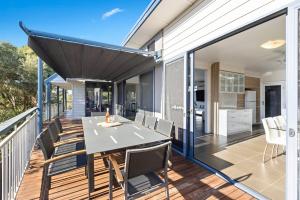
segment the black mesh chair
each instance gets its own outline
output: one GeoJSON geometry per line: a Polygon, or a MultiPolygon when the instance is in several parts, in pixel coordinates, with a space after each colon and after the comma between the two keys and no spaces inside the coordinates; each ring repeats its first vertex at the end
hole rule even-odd
{"type": "Polygon", "coordinates": [[[77,169],[81,167],[86,167],[87,162],[86,155],[86,151],[84,150],[75,151],[64,154],[57,156],[54,153],[56,149],[49,133],[48,128],[41,133],[37,139],[43,153],[45,161],[44,163],[43,170],[42,183],[41,190],[40,199],[48,199],[49,194],[49,190],[51,187],[51,177],[57,175],[73,170],[77,169]]]}
{"type": "Polygon", "coordinates": [[[81,140],[82,142],[83,138],[80,136],[79,138],[79,135],[75,134],[62,134],[59,129],[56,125],[56,123],[54,122],[50,122],[52,123],[49,123],[47,127],[50,133],[52,139],[54,143],[59,141],[68,140],[81,140]]]}
{"type": "Polygon", "coordinates": [[[161,118],[158,122],[155,130],[160,133],[166,136],[171,137],[172,137],[172,134],[174,122],[162,119],[161,118]]]}
{"type": "Polygon", "coordinates": [[[63,128],[62,124],[59,118],[58,117],[54,119],[54,122],[57,128],[58,129],[61,136],[69,136],[73,135],[74,137],[74,135],[79,136],[83,136],[83,131],[73,130],[71,129],[77,129],[81,127],[81,123],[77,124],[74,124],[70,126],[63,128]]]}
{"type": "MultiPolygon", "coordinates": [[[[155,130],[160,133],[168,137],[172,138],[174,130],[174,122],[162,119],[160,119],[157,123],[156,129],[155,130]]],[[[169,167],[172,167],[172,150],[170,147],[169,158],[169,163],[168,161],[169,167]]]]}
{"type": "Polygon", "coordinates": [[[143,125],[144,123],[145,116],[143,112],[137,112],[135,118],[135,123],[137,123],[139,125],[143,125]]]}
{"type": "Polygon", "coordinates": [[[70,135],[67,135],[61,136],[57,127],[54,122],[52,122],[48,124],[47,128],[54,147],[57,147],[55,151],[55,155],[58,155],[68,153],[75,151],[84,149],[85,144],[84,143],[84,139],[80,137],[70,137],[70,135]]]}
{"type": "Polygon", "coordinates": [[[147,116],[146,115],[145,120],[144,126],[153,130],[157,127],[156,126],[157,118],[152,116],[147,116]]]}
{"type": "Polygon", "coordinates": [[[165,186],[166,192],[166,198],[169,199],[168,180],[167,172],[168,168],[168,162],[169,150],[171,147],[171,142],[167,142],[155,146],[144,148],[127,150],[126,152],[125,165],[124,170],[121,171],[119,166],[114,155],[109,155],[109,179],[110,177],[109,186],[109,190],[110,200],[112,197],[112,184],[113,175],[115,175],[117,181],[120,185],[124,191],[125,199],[130,199],[139,197],[152,191],[160,188],[165,186]],[[163,178],[160,177],[159,174],[163,174],[163,178]]]}

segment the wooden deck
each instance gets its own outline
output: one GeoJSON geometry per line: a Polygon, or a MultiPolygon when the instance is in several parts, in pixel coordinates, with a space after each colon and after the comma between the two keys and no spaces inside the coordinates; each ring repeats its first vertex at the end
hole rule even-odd
{"type": "MultiPolygon", "coordinates": [[[[168,171],[169,181],[170,199],[223,199],[227,200],[234,199],[254,199],[253,197],[213,174],[193,163],[174,153],[173,160],[173,167],[168,171]]],[[[85,175],[84,167],[52,178],[52,187],[50,191],[49,199],[88,199],[88,189],[87,178],[85,175]]],[[[17,195],[17,199],[23,200],[39,198],[41,182],[43,157],[40,150],[35,150],[32,155],[30,166],[27,170],[17,195]]],[[[95,181],[96,191],[90,196],[94,199],[108,199],[108,172],[101,159],[95,159],[95,181]]],[[[165,193],[163,189],[161,189],[148,194],[141,199],[165,199],[165,193]]],[[[123,199],[123,194],[121,188],[116,188],[113,193],[114,199],[123,199]]],[[[74,121],[64,119],[64,126],[74,126],[74,121]]],[[[70,129],[81,131],[82,129],[80,122],[76,122],[77,126],[69,128],[70,129]]]]}

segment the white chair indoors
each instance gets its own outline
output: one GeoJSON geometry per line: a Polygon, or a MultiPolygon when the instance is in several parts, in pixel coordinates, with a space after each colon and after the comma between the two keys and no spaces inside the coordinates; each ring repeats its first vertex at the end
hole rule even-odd
{"type": "MultiPolygon", "coordinates": [[[[275,120],[271,117],[267,118],[262,119],[262,121],[265,133],[266,141],[266,145],[263,154],[263,162],[265,162],[265,155],[268,148],[268,145],[273,145],[272,147],[271,158],[273,158],[274,150],[275,147],[282,146],[284,149],[284,147],[286,143],[285,132],[278,129],[277,124],[276,126],[275,120]]],[[[276,157],[278,154],[278,147],[276,150],[276,157]]]]}
{"type": "Polygon", "coordinates": [[[285,118],[281,115],[279,116],[273,117],[274,120],[276,125],[277,126],[279,130],[285,131],[286,129],[286,122],[285,118]]]}

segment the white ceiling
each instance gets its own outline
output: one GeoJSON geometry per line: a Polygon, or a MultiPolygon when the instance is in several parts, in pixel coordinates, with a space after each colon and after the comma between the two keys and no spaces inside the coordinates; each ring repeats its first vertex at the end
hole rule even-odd
{"type": "Polygon", "coordinates": [[[261,48],[260,45],[269,40],[285,39],[285,16],[281,16],[272,20],[250,29],[226,39],[203,49],[198,50],[195,57],[196,59],[196,63],[202,63],[211,64],[215,62],[220,62],[221,66],[224,65],[232,67],[242,67],[246,71],[257,73],[265,73],[269,71],[282,69],[285,68],[285,45],[281,47],[274,49],[270,50],[261,48]]]}

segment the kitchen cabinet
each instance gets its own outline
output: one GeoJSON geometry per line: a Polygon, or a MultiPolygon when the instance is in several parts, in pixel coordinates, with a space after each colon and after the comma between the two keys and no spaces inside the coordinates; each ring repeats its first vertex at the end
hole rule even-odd
{"type": "Polygon", "coordinates": [[[220,109],[219,112],[219,135],[227,136],[230,135],[246,132],[250,131],[251,133],[252,131],[252,110],[250,109],[220,109]]]}
{"type": "Polygon", "coordinates": [[[219,76],[220,76],[219,78],[220,82],[219,87],[221,93],[244,93],[245,91],[245,78],[244,74],[237,73],[224,71],[220,71],[219,76]]]}

